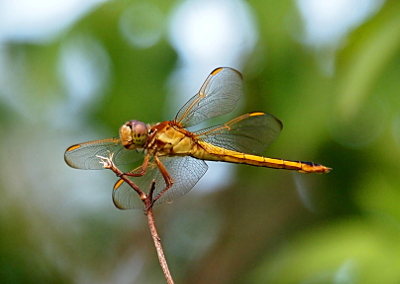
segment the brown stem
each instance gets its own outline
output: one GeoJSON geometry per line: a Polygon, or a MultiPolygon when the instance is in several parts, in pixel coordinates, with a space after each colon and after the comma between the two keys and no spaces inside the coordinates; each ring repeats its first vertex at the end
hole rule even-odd
{"type": "MultiPolygon", "coordinates": [[[[151,199],[146,199],[144,203],[145,203],[146,209],[146,213],[150,230],[158,256],[159,262],[163,271],[163,272],[168,284],[173,284],[174,282],[170,273],[165,256],[163,250],[160,237],[159,237],[156,229],[152,207],[153,203],[151,199]]],[[[151,193],[154,189],[155,185],[155,181],[153,181],[151,187],[151,193]]],[[[150,197],[151,195],[147,196],[150,197]]]]}
{"type": "Polygon", "coordinates": [[[105,168],[112,170],[116,175],[122,179],[137,192],[143,202],[145,206],[145,213],[147,217],[150,231],[157,253],[160,264],[168,284],[174,284],[171,273],[170,273],[161,243],[161,240],[157,232],[153,212],[153,206],[154,202],[153,198],[153,194],[155,187],[155,180],[152,181],[151,187],[148,195],[143,191],[134,183],[128,178],[128,176],[117,168],[112,161],[112,155],[108,158],[100,157],[105,168]]]}

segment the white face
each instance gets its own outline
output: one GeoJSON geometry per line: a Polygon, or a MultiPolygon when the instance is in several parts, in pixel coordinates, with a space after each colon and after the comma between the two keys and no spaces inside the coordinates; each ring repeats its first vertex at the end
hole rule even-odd
{"type": "Polygon", "coordinates": [[[120,128],[120,136],[122,145],[127,149],[133,149],[141,147],[146,143],[148,136],[148,126],[144,123],[136,120],[132,120],[127,122],[120,128]]]}

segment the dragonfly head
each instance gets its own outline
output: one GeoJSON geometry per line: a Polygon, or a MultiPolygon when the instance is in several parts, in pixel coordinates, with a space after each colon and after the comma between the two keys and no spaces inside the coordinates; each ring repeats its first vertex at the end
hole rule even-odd
{"type": "Polygon", "coordinates": [[[122,145],[127,149],[133,149],[144,146],[147,140],[148,136],[148,127],[145,123],[135,120],[131,120],[122,125],[120,129],[120,137],[122,145]]]}

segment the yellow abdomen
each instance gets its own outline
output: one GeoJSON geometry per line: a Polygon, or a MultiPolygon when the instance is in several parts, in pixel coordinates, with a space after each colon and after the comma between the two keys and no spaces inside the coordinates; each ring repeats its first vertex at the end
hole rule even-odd
{"type": "Polygon", "coordinates": [[[193,157],[206,160],[215,161],[222,161],[234,163],[238,163],[256,166],[273,168],[280,169],[295,170],[302,173],[328,173],[331,169],[321,165],[310,162],[294,161],[272,158],[265,157],[238,152],[222,148],[202,141],[198,141],[198,146],[196,150],[192,155],[193,157]]]}

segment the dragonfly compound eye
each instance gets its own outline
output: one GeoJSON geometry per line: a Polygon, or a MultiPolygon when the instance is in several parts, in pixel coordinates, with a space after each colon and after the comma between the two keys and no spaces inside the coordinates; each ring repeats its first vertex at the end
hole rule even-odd
{"type": "Polygon", "coordinates": [[[121,142],[124,147],[128,149],[135,149],[135,148],[143,146],[146,142],[148,137],[148,126],[144,123],[136,120],[132,120],[127,122],[120,128],[120,134],[121,142]]]}

